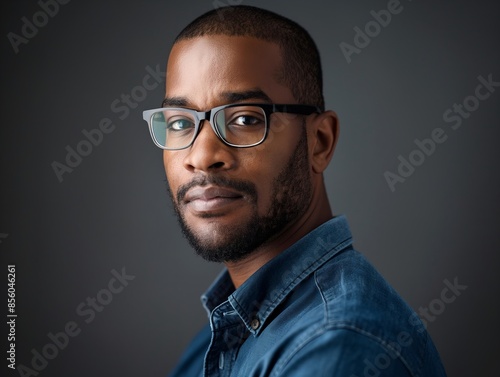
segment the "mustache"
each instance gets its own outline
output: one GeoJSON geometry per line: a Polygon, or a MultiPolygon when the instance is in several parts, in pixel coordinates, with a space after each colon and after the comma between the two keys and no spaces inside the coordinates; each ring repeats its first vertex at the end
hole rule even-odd
{"type": "Polygon", "coordinates": [[[257,193],[256,186],[251,182],[242,180],[238,180],[230,179],[226,177],[214,175],[205,175],[196,177],[188,183],[181,186],[179,188],[176,195],[177,203],[183,203],[186,193],[192,188],[196,186],[204,187],[205,186],[212,185],[227,188],[245,194],[249,197],[254,201],[258,200],[257,199],[257,193]]]}

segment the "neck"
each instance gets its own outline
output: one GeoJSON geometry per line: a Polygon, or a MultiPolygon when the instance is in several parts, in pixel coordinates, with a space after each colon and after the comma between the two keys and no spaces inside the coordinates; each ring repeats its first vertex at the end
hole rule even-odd
{"type": "Polygon", "coordinates": [[[267,242],[243,259],[235,262],[224,262],[227,268],[235,288],[240,286],[252,275],[259,269],[290,246],[319,226],[333,217],[326,193],[325,185],[321,185],[320,192],[313,196],[313,198],[306,212],[300,216],[297,220],[290,224],[271,240],[267,242]]]}

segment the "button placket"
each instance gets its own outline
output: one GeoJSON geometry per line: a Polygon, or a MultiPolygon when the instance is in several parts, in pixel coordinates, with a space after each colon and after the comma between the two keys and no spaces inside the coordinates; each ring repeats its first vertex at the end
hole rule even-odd
{"type": "Polygon", "coordinates": [[[210,377],[227,377],[231,376],[232,368],[237,356],[239,348],[246,338],[248,331],[241,319],[231,307],[228,301],[226,304],[222,304],[212,312],[212,341],[206,356],[205,371],[205,376],[210,377]]]}

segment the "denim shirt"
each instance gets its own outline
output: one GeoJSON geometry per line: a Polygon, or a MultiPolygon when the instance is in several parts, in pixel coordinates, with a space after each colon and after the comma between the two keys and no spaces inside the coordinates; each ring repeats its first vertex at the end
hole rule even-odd
{"type": "Polygon", "coordinates": [[[170,377],[252,377],[277,376],[296,377],[311,376],[315,377],[330,376],[348,377],[405,376],[421,377],[446,376],[438,354],[429,335],[416,315],[364,257],[353,249],[351,235],[345,216],[338,216],[321,225],[258,270],[236,290],[227,271],[223,271],[201,299],[208,313],[209,324],[195,337],[170,377]]]}

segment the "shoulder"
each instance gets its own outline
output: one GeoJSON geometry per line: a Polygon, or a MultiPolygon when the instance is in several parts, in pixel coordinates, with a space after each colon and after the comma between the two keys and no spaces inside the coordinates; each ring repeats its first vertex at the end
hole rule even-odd
{"type": "Polygon", "coordinates": [[[315,307],[309,318],[318,318],[315,324],[309,327],[293,340],[293,346],[288,348],[288,356],[281,358],[281,367],[276,369],[298,368],[302,365],[307,365],[308,358],[314,361],[310,368],[317,368],[319,376],[327,370],[344,372],[337,375],[377,375],[383,371],[392,375],[405,376],[441,376],[445,375],[437,353],[427,332],[412,310],[364,257],[350,247],[327,262],[314,273],[314,282],[324,304],[315,307]]]}
{"type": "Polygon", "coordinates": [[[325,307],[325,321],[339,323],[343,322],[353,325],[361,325],[365,327],[370,324],[377,324],[381,321],[387,324],[386,328],[403,327],[409,324],[408,318],[414,313],[399,295],[361,254],[354,249],[349,248],[336,256],[315,271],[314,278],[316,286],[320,293],[325,307]],[[390,319],[384,316],[389,313],[393,314],[390,319]]]}
{"type": "Polygon", "coordinates": [[[370,337],[356,330],[336,327],[331,325],[321,327],[303,334],[301,341],[296,343],[294,348],[280,358],[278,363],[274,367],[272,376],[276,377],[281,376],[301,376],[305,375],[354,377],[388,375],[401,377],[406,376],[417,376],[401,359],[395,352],[389,352],[384,345],[370,337]]]}

